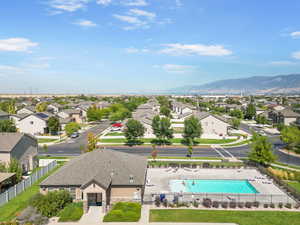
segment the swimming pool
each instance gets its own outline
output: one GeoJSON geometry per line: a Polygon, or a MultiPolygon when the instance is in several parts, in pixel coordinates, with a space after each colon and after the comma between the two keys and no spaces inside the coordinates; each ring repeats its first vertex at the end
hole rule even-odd
{"type": "Polygon", "coordinates": [[[241,194],[251,194],[260,193],[247,181],[249,180],[201,180],[197,179],[199,180],[170,180],[170,184],[171,192],[178,192],[201,193],[220,193],[241,194]]]}

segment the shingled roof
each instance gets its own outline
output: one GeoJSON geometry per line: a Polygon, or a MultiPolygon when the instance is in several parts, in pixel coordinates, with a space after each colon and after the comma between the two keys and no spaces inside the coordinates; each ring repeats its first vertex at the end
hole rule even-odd
{"type": "Polygon", "coordinates": [[[83,187],[93,181],[106,189],[111,185],[124,185],[128,186],[133,185],[135,186],[144,185],[147,166],[147,158],[145,157],[137,156],[133,154],[124,153],[106,149],[104,150],[95,150],[92,152],[86,153],[70,161],[59,170],[41,183],[41,187],[48,186],[76,186],[83,187]]]}
{"type": "Polygon", "coordinates": [[[22,133],[7,133],[3,132],[5,133],[0,133],[0,152],[10,152],[20,141],[25,135],[29,137],[35,139],[31,135],[22,133]]]}

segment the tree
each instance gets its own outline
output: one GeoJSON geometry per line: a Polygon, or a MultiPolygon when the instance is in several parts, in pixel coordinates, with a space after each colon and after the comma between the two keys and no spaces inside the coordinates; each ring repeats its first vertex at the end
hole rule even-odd
{"type": "Polygon", "coordinates": [[[102,109],[97,108],[96,106],[91,106],[93,107],[89,107],[87,111],[87,117],[88,121],[100,121],[103,117],[105,115],[105,111],[102,109]]]}
{"type": "Polygon", "coordinates": [[[47,110],[48,104],[47,102],[42,102],[36,105],[36,111],[39,112],[45,112],[47,110]]]}
{"type": "Polygon", "coordinates": [[[281,140],[287,144],[287,149],[290,150],[297,152],[295,153],[300,153],[300,132],[299,128],[298,128],[294,126],[284,126],[281,131],[281,140]]]}
{"type": "Polygon", "coordinates": [[[13,121],[11,120],[0,120],[0,132],[16,132],[17,130],[17,129],[13,121]]]}
{"type": "Polygon", "coordinates": [[[258,115],[258,117],[257,115],[255,119],[258,124],[267,124],[268,122],[267,118],[263,115],[258,115]]]}
{"type": "Polygon", "coordinates": [[[79,124],[75,122],[72,122],[68,123],[65,127],[66,134],[69,136],[73,133],[78,131],[81,128],[79,124]]]}
{"type": "Polygon", "coordinates": [[[191,145],[188,146],[188,151],[187,155],[188,157],[192,157],[193,151],[193,146],[191,145]]]}
{"type": "Polygon", "coordinates": [[[139,138],[143,137],[145,132],[145,129],[141,122],[138,121],[133,119],[129,119],[125,125],[124,133],[127,140],[127,143],[130,145],[132,145],[140,143],[139,140],[139,138]]]}
{"type": "Polygon", "coordinates": [[[234,118],[232,118],[230,122],[231,122],[232,127],[235,129],[239,129],[240,123],[241,122],[240,119],[234,118]]]}
{"type": "Polygon", "coordinates": [[[246,109],[245,116],[244,115],[245,119],[251,120],[255,117],[256,113],[256,109],[254,104],[250,103],[247,107],[246,109]]]}
{"type": "Polygon", "coordinates": [[[158,115],[154,117],[152,121],[152,129],[154,134],[157,138],[158,139],[158,143],[165,143],[169,142],[170,139],[173,138],[173,130],[171,127],[171,123],[169,118],[160,118],[158,115]]]}
{"type": "Polygon", "coordinates": [[[160,107],[160,114],[165,115],[163,116],[170,117],[171,116],[171,112],[170,108],[169,108],[165,106],[161,106],[163,107],[160,107]]]}
{"type": "Polygon", "coordinates": [[[244,116],[242,111],[238,109],[233,109],[235,110],[230,111],[229,115],[233,117],[235,117],[239,119],[243,119],[244,116]]]}
{"type": "Polygon", "coordinates": [[[151,156],[154,161],[155,161],[158,155],[158,150],[157,152],[156,145],[154,144],[152,145],[152,149],[151,156]]]}
{"type": "Polygon", "coordinates": [[[98,138],[94,135],[96,134],[89,132],[91,133],[88,133],[87,137],[88,141],[87,139],[88,144],[87,142],[87,147],[86,152],[90,152],[96,149],[97,147],[98,138]]]}
{"type": "Polygon", "coordinates": [[[254,133],[253,134],[253,141],[251,145],[251,150],[249,154],[249,159],[260,164],[264,165],[268,165],[273,162],[274,162],[276,158],[272,151],[272,144],[268,141],[267,137],[259,135],[260,134],[254,133]]]}
{"type": "Polygon", "coordinates": [[[185,119],[184,124],[184,131],[183,133],[184,143],[188,145],[194,145],[195,143],[195,138],[199,138],[202,134],[202,129],[201,124],[198,119],[194,116],[190,116],[192,117],[185,119]]]}
{"type": "Polygon", "coordinates": [[[47,122],[47,125],[49,129],[49,133],[53,135],[56,135],[58,132],[60,128],[60,123],[58,118],[53,116],[52,117],[51,116],[47,122]]]}
{"type": "Polygon", "coordinates": [[[15,173],[16,175],[16,182],[18,182],[22,180],[23,169],[22,168],[18,160],[13,158],[9,161],[11,162],[8,164],[7,172],[11,173],[15,173]]]}

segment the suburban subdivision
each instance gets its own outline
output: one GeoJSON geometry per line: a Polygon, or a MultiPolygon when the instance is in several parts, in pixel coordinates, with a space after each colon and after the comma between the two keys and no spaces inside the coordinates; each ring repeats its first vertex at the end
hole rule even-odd
{"type": "Polygon", "coordinates": [[[7,0],[0,0],[0,225],[292,225],[300,225],[300,0],[280,1],[236,0],[7,0]]]}
{"type": "Polygon", "coordinates": [[[66,222],[74,224],[100,224],[109,222],[138,223],[142,224],[171,222],[184,223],[200,223],[257,224],[245,218],[253,217],[261,224],[283,224],[287,221],[292,224],[299,222],[300,198],[300,158],[297,141],[299,130],[300,115],[296,107],[299,96],[246,96],[222,95],[212,96],[153,95],[137,96],[75,96],[41,96],[22,98],[3,98],[1,105],[5,116],[1,119],[0,148],[1,171],[0,176],[0,221],[15,221],[21,224],[27,223],[38,224],[62,224],[66,222]],[[11,112],[5,111],[7,105],[17,110],[11,112]]]}

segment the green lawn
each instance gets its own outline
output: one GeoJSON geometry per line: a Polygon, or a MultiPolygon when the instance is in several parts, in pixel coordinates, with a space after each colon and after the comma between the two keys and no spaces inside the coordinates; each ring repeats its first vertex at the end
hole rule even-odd
{"type": "MultiPolygon", "coordinates": [[[[198,144],[221,144],[230,143],[236,141],[236,139],[203,139],[197,138],[196,141],[200,143],[198,144]]],[[[118,143],[122,144],[126,142],[126,139],[124,138],[113,138],[111,139],[101,139],[100,142],[105,143],[118,143]]],[[[172,141],[170,142],[180,144],[182,140],[181,138],[175,138],[170,140],[172,141]]],[[[151,143],[152,139],[153,140],[155,139],[147,138],[142,138],[141,141],[145,143],[151,143]]]]}
{"type": "Polygon", "coordinates": [[[287,181],[288,185],[294,188],[298,191],[299,191],[300,194],[300,182],[296,181],[288,181],[288,183],[287,181]]]}
{"type": "Polygon", "coordinates": [[[139,221],[141,214],[141,207],[140,203],[128,202],[118,202],[117,204],[113,206],[112,210],[107,214],[105,216],[103,220],[103,222],[135,222],[139,221]]]}
{"type": "Polygon", "coordinates": [[[13,199],[6,204],[0,207],[0,222],[6,221],[10,221],[14,219],[18,213],[19,213],[27,207],[29,203],[30,198],[39,192],[39,184],[50,175],[60,168],[62,166],[60,165],[59,165],[49,173],[46,175],[40,178],[35,184],[30,187],[13,199]]]}
{"type": "Polygon", "coordinates": [[[236,223],[240,225],[281,225],[285,224],[294,225],[300,225],[300,212],[266,211],[231,211],[203,210],[181,209],[176,209],[172,210],[150,210],[150,222],[191,222],[198,223],[196,222],[217,223],[236,223]]]}
{"type": "Polygon", "coordinates": [[[40,144],[44,143],[48,143],[53,142],[59,140],[57,139],[51,139],[47,138],[49,139],[45,138],[41,138],[39,139],[38,140],[39,145],[40,144]]]}
{"type": "Polygon", "coordinates": [[[77,202],[79,203],[72,203],[68,205],[61,211],[60,212],[58,216],[59,216],[59,222],[66,222],[77,221],[82,217],[83,213],[83,203],[81,202],[77,202]]]}
{"type": "Polygon", "coordinates": [[[112,133],[108,133],[104,136],[124,136],[124,133],[120,132],[110,132],[112,133]]]}
{"type": "Polygon", "coordinates": [[[163,166],[169,166],[171,164],[177,164],[181,165],[184,164],[188,164],[201,165],[205,163],[209,163],[209,165],[214,166],[219,166],[230,167],[235,166],[235,167],[239,166],[243,166],[244,165],[243,162],[195,162],[179,161],[173,160],[175,161],[154,161],[148,162],[148,165],[163,166]]]}
{"type": "MultiPolygon", "coordinates": [[[[207,160],[219,160],[223,158],[218,157],[191,157],[193,158],[187,157],[157,157],[157,159],[184,159],[188,160],[192,159],[207,160]]],[[[152,159],[152,157],[150,156],[147,158],[152,159]]]]}
{"type": "Polygon", "coordinates": [[[231,147],[238,146],[246,144],[248,144],[252,141],[250,140],[246,140],[232,144],[221,145],[224,147],[231,147]]]}

